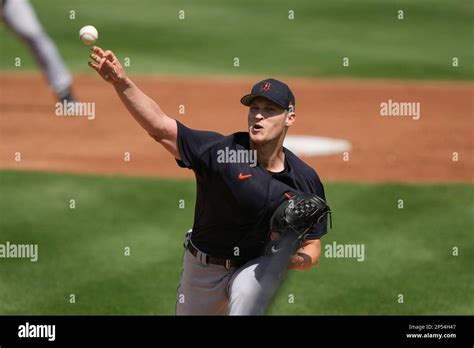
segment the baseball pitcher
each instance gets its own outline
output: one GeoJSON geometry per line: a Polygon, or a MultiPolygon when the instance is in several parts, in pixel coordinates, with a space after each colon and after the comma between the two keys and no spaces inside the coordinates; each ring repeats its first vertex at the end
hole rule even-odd
{"type": "Polygon", "coordinates": [[[281,81],[269,79],[258,82],[240,102],[249,107],[247,121],[248,131],[225,136],[215,132],[191,129],[165,114],[156,102],[142,92],[129,78],[113,52],[93,46],[89,64],[106,81],[110,83],[125,106],[138,123],[175,158],[179,166],[193,170],[196,178],[197,194],[193,228],[186,233],[184,244],[183,270],[177,292],[176,311],[178,315],[262,315],[276,291],[286,269],[307,270],[316,265],[320,255],[320,239],[327,231],[327,218],[330,211],[326,204],[323,186],[316,172],[282,145],[288,130],[295,121],[295,98],[289,87],[281,81]],[[222,154],[234,154],[228,158],[222,154]],[[248,161],[239,161],[243,156],[248,161]]]}

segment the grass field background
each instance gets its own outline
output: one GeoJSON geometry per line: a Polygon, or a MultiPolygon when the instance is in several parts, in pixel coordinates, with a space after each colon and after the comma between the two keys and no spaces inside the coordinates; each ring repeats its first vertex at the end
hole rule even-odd
{"type": "MultiPolygon", "coordinates": [[[[130,58],[129,73],[190,74],[222,74],[230,76],[245,74],[315,77],[373,77],[388,78],[472,80],[474,76],[474,50],[472,42],[473,33],[474,2],[460,0],[399,0],[395,1],[359,0],[304,1],[262,0],[223,1],[217,0],[140,0],[132,3],[128,0],[83,0],[74,2],[58,0],[32,0],[43,26],[57,44],[68,65],[76,72],[85,72],[89,69],[86,64],[88,48],[79,41],[78,32],[82,26],[92,24],[98,28],[100,37],[98,44],[115,52],[121,59],[130,58]],[[350,67],[342,68],[342,57],[350,57],[350,67]],[[459,67],[452,68],[452,57],[459,57],[459,67]],[[404,20],[397,19],[397,10],[404,10],[404,20]],[[240,58],[240,68],[233,67],[234,57],[240,58]],[[185,10],[185,20],[178,20],[179,10],[185,10]],[[295,20],[288,20],[289,10],[294,10],[295,20]],[[69,18],[71,9],[75,11],[75,20],[69,18]]],[[[0,26],[1,48],[0,70],[27,71],[34,69],[36,65],[25,45],[3,26],[0,26]],[[22,57],[22,68],[14,68],[14,57],[22,57]]]]}
{"type": "MultiPolygon", "coordinates": [[[[194,182],[135,178],[101,177],[6,171],[0,173],[1,243],[39,243],[39,261],[35,263],[22,259],[0,259],[0,314],[174,314],[175,293],[181,269],[182,242],[185,231],[192,225],[195,191],[194,182]],[[76,304],[68,304],[70,293],[76,294],[76,304]],[[69,199],[76,199],[76,209],[69,209],[69,199]],[[185,199],[185,209],[179,209],[179,199],[185,199]],[[129,246],[132,254],[124,257],[124,249],[129,246]]],[[[359,263],[354,259],[330,259],[322,255],[320,265],[308,272],[290,272],[269,313],[276,314],[474,314],[474,285],[472,273],[474,258],[472,232],[474,210],[472,185],[419,185],[330,183],[325,186],[334,213],[334,228],[323,239],[323,245],[333,242],[365,244],[365,261],[359,263]],[[397,209],[397,199],[404,199],[404,209],[397,209]],[[404,294],[404,304],[397,303],[397,294],[404,294]],[[453,246],[459,246],[459,256],[452,256],[453,246]],[[288,303],[288,294],[293,294],[295,303],[288,303]]]]}

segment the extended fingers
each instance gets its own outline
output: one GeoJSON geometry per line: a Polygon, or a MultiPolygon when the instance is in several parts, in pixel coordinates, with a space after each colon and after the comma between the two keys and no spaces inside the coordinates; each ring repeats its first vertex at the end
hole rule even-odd
{"type": "Polygon", "coordinates": [[[107,50],[106,52],[105,50],[103,57],[112,62],[115,62],[116,60],[116,58],[113,52],[109,50],[107,50]]]}
{"type": "Polygon", "coordinates": [[[88,62],[89,66],[96,71],[108,82],[117,81],[120,73],[118,68],[115,64],[118,62],[113,52],[109,50],[105,51],[98,47],[94,46],[90,49],[93,53],[88,56],[93,60],[88,62]]]}
{"type": "Polygon", "coordinates": [[[89,57],[97,63],[100,63],[102,59],[102,58],[95,54],[90,54],[89,57]]]}
{"type": "Polygon", "coordinates": [[[109,61],[113,62],[113,63],[117,61],[117,60],[113,52],[109,50],[105,51],[101,48],[97,46],[93,46],[90,50],[94,52],[95,54],[99,59],[98,60],[91,55],[93,54],[90,55],[92,59],[99,63],[100,62],[100,58],[105,58],[109,61]]]}
{"type": "Polygon", "coordinates": [[[97,64],[95,64],[89,61],[88,64],[89,66],[98,72],[99,70],[99,65],[97,64]]]}
{"type": "Polygon", "coordinates": [[[105,53],[101,48],[97,46],[93,46],[90,50],[97,54],[99,57],[103,57],[105,53]]]}

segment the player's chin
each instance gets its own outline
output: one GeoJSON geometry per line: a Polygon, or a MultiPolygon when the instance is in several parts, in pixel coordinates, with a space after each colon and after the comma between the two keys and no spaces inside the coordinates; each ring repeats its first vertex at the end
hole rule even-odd
{"type": "Polygon", "coordinates": [[[261,144],[266,142],[266,138],[265,135],[260,132],[256,133],[252,132],[249,132],[249,136],[251,141],[255,144],[261,144]]]}

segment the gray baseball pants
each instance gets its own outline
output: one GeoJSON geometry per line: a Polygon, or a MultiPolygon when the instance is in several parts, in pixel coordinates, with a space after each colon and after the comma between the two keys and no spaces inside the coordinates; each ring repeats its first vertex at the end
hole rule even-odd
{"type": "Polygon", "coordinates": [[[205,254],[200,251],[196,257],[185,249],[183,260],[183,270],[177,292],[176,315],[263,315],[269,298],[273,296],[279,284],[279,279],[275,278],[268,282],[268,276],[265,282],[265,286],[262,286],[262,277],[259,270],[263,270],[270,260],[268,256],[262,256],[250,261],[238,268],[227,269],[223,266],[205,263],[205,254]]]}
{"type": "Polygon", "coordinates": [[[35,58],[41,67],[46,77],[49,84],[56,94],[60,95],[69,88],[72,82],[72,78],[61,57],[55,45],[43,29],[31,5],[28,0],[7,0],[4,5],[2,13],[4,21],[10,29],[21,37],[29,46],[35,58]]]}

